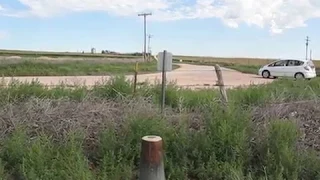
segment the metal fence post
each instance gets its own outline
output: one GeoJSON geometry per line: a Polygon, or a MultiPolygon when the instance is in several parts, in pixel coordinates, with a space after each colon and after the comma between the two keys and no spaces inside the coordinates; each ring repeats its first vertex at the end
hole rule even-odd
{"type": "Polygon", "coordinates": [[[141,147],[141,154],[139,176],[139,180],[165,180],[164,164],[163,155],[164,157],[163,146],[163,142],[161,137],[157,136],[145,136],[142,138],[141,147]]]}
{"type": "Polygon", "coordinates": [[[138,69],[138,62],[135,63],[134,74],[134,82],[133,87],[134,85],[133,89],[133,93],[135,96],[137,88],[137,83],[138,69]]]}
{"type": "Polygon", "coordinates": [[[167,52],[165,49],[163,52],[162,72],[162,83],[161,98],[161,112],[163,115],[165,106],[166,90],[166,56],[167,52]]]}

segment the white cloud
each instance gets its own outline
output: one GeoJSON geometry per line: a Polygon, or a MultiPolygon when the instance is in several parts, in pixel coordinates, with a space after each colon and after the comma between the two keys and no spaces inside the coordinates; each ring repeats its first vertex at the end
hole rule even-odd
{"type": "MultiPolygon", "coordinates": [[[[208,18],[219,18],[228,26],[236,28],[241,23],[245,23],[249,25],[255,25],[262,28],[268,28],[273,33],[280,33],[287,29],[306,26],[305,23],[308,19],[320,17],[320,0],[18,0],[24,5],[29,8],[25,11],[5,13],[7,15],[20,17],[25,16],[50,17],[59,16],[74,12],[91,11],[105,11],[114,15],[127,16],[135,16],[140,12],[154,12],[150,20],[169,21],[183,19],[208,18]]],[[[1,5],[0,10],[1,13],[1,5]]]]}

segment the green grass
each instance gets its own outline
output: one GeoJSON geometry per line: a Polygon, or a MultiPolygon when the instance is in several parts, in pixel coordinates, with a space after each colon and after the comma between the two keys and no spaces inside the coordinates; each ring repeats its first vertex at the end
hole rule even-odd
{"type": "Polygon", "coordinates": [[[247,65],[224,65],[226,66],[222,66],[224,67],[236,70],[243,73],[252,74],[258,74],[258,71],[261,66],[247,65]]]}
{"type": "MultiPolygon", "coordinates": [[[[252,74],[257,74],[259,69],[262,66],[256,65],[250,65],[242,64],[232,63],[222,62],[218,62],[202,61],[204,62],[198,61],[188,61],[184,62],[181,63],[184,63],[199,65],[204,65],[215,66],[213,65],[218,64],[223,67],[233,69],[243,73],[252,74]]],[[[179,61],[175,59],[174,62],[178,63],[178,64],[180,63],[179,61]]]]}
{"type": "MultiPolygon", "coordinates": [[[[16,63],[8,64],[8,63],[0,65],[0,74],[3,76],[57,76],[90,75],[104,75],[129,74],[133,74],[134,72],[135,63],[101,62],[79,61],[55,62],[42,62],[22,61],[24,62],[16,63]]],[[[140,62],[139,65],[139,73],[149,73],[157,71],[157,67],[156,62],[140,62]]],[[[174,64],[174,69],[180,66],[175,65],[174,64]]]]}
{"type": "MultiPolygon", "coordinates": [[[[194,91],[187,89],[179,89],[173,84],[168,85],[166,103],[166,115],[162,116],[159,112],[160,88],[158,84],[140,86],[135,95],[132,94],[133,84],[122,77],[117,77],[91,89],[80,87],[72,89],[61,86],[49,89],[36,83],[30,84],[24,84],[16,82],[5,88],[0,88],[0,115],[1,119],[0,134],[0,174],[3,179],[102,179],[136,179],[140,153],[140,140],[142,136],[152,134],[161,136],[164,140],[165,158],[165,170],[167,179],[226,179],[230,180],[301,179],[310,180],[319,179],[320,163],[316,149],[311,148],[307,152],[301,146],[299,126],[291,119],[283,119],[279,116],[267,118],[274,113],[263,110],[260,116],[252,112],[258,108],[264,108],[274,103],[296,102],[302,100],[318,100],[320,95],[320,82],[318,78],[308,81],[277,80],[271,84],[258,86],[252,86],[246,89],[239,88],[228,90],[229,100],[229,108],[226,113],[219,103],[219,92],[213,89],[194,91]],[[257,117],[267,117],[263,122],[257,117]]],[[[293,109],[302,113],[306,111],[316,113],[312,110],[300,108],[293,109]]],[[[281,112],[287,109],[279,106],[281,112]]]]}

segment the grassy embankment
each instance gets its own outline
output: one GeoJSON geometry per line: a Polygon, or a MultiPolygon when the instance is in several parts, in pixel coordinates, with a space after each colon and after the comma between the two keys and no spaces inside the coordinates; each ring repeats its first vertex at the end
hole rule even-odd
{"type": "Polygon", "coordinates": [[[181,90],[170,84],[167,91],[167,106],[165,118],[159,114],[158,107],[160,96],[160,85],[146,85],[139,88],[136,95],[132,97],[132,84],[119,77],[89,90],[84,87],[73,89],[61,87],[48,89],[38,84],[13,84],[9,87],[0,89],[0,178],[5,179],[89,179],[135,179],[139,164],[140,138],[145,135],[161,135],[165,143],[165,168],[167,179],[220,179],[237,180],[241,179],[258,180],[272,179],[276,180],[287,179],[293,180],[297,179],[312,180],[320,178],[320,161],[316,154],[320,146],[317,130],[320,126],[318,122],[319,110],[320,81],[316,79],[309,81],[294,81],[278,80],[268,85],[254,86],[244,89],[233,89],[228,91],[230,101],[228,113],[224,113],[219,104],[219,92],[215,90],[203,90],[197,91],[181,90]],[[300,100],[313,100],[306,104],[296,102],[300,100]]]}
{"type": "MultiPolygon", "coordinates": [[[[75,60],[65,61],[56,61],[52,60],[48,61],[32,60],[25,60],[15,60],[15,62],[4,61],[0,61],[0,75],[5,76],[70,76],[93,75],[111,75],[130,74],[134,73],[135,62],[125,62],[121,61],[115,62],[108,62],[108,60],[83,60],[79,61],[75,60]]],[[[138,68],[139,74],[157,72],[157,66],[155,61],[150,62],[139,62],[138,68]]],[[[177,64],[172,67],[175,69],[179,67],[177,64]]]]}
{"type": "MultiPolygon", "coordinates": [[[[5,76],[53,76],[98,75],[110,75],[133,74],[135,65],[135,61],[139,61],[139,73],[147,73],[156,72],[156,62],[141,62],[141,57],[125,54],[116,55],[108,54],[93,54],[85,53],[87,54],[77,53],[47,52],[25,51],[0,50],[0,75],[5,76]],[[20,56],[20,58],[5,59],[9,56],[20,56]]],[[[174,68],[178,67],[176,64],[174,68]]]]}

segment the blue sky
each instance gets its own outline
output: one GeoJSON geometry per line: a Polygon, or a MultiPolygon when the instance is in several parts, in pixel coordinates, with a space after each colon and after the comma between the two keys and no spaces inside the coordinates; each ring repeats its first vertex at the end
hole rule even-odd
{"type": "Polygon", "coordinates": [[[224,0],[150,0],[146,3],[142,0],[29,0],[0,0],[0,49],[50,50],[55,51],[89,51],[91,47],[95,47],[98,51],[105,49],[121,52],[138,52],[143,50],[143,18],[136,15],[142,12],[153,12],[152,16],[148,17],[147,31],[154,36],[151,40],[152,51],[156,53],[165,49],[175,54],[211,56],[242,57],[298,58],[305,58],[305,37],[310,35],[310,47],[313,52],[313,58],[320,59],[320,0],[300,0],[300,4],[294,0],[289,0],[285,3],[281,0],[224,0]]]}

